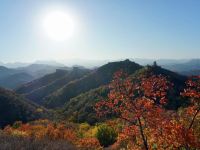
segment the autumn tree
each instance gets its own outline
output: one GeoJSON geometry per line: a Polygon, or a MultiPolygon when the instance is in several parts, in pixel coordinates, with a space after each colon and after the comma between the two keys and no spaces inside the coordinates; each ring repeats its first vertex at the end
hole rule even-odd
{"type": "Polygon", "coordinates": [[[167,78],[160,75],[153,75],[149,77],[139,77],[132,80],[131,78],[127,78],[126,73],[125,75],[122,71],[118,71],[120,72],[115,73],[113,80],[109,85],[110,89],[110,93],[108,95],[108,99],[98,102],[95,107],[96,111],[99,116],[108,115],[114,115],[124,120],[128,123],[128,127],[133,129],[131,130],[136,132],[135,133],[139,132],[142,142],[143,147],[147,150],[149,149],[148,130],[150,126],[154,126],[155,130],[157,128],[155,125],[159,124],[161,120],[165,118],[161,115],[163,111],[163,107],[167,102],[167,94],[169,89],[172,85],[167,79],[167,78]],[[148,118],[152,116],[154,118],[148,118]]]}
{"type": "Polygon", "coordinates": [[[181,93],[182,96],[190,98],[190,107],[188,107],[188,114],[189,112],[192,116],[192,119],[190,123],[188,128],[191,129],[193,125],[196,118],[200,111],[200,76],[193,76],[195,77],[191,77],[191,79],[190,79],[185,83],[187,84],[187,88],[185,89],[183,93],[181,93]]]}
{"type": "Polygon", "coordinates": [[[200,76],[192,76],[186,83],[186,89],[180,94],[184,97],[189,98],[190,102],[189,106],[186,109],[185,107],[185,112],[186,113],[182,114],[181,118],[185,128],[184,129],[185,135],[187,135],[187,139],[186,137],[187,142],[185,142],[185,148],[188,150],[192,147],[200,148],[200,76]]]}

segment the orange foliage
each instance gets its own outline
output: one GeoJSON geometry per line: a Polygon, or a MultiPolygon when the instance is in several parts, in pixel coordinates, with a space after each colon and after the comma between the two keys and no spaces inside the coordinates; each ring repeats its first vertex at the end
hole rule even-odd
{"type": "MultiPolygon", "coordinates": [[[[168,101],[167,97],[169,91],[174,85],[168,81],[166,77],[159,75],[153,75],[148,77],[136,78],[134,82],[120,71],[114,75],[114,78],[110,85],[110,92],[108,95],[108,99],[100,101],[96,104],[95,109],[97,113],[100,117],[104,115],[115,115],[128,123],[124,127],[124,129],[121,134],[122,140],[119,135],[118,141],[115,145],[124,141],[129,137],[132,144],[130,144],[130,141],[126,145],[131,149],[161,149],[200,148],[199,139],[196,132],[190,126],[189,128],[180,120],[183,120],[180,115],[176,112],[167,110],[163,107],[168,101]]],[[[193,107],[189,107],[188,110],[192,115],[196,115],[199,110],[200,86],[200,81],[198,78],[198,83],[196,82],[188,81],[189,89],[186,89],[183,95],[192,97],[193,107]]]]}
{"type": "Polygon", "coordinates": [[[53,123],[49,121],[45,120],[38,120],[33,122],[25,124],[19,124],[21,125],[17,127],[19,128],[14,128],[10,126],[8,126],[4,128],[4,132],[11,135],[23,136],[23,137],[36,139],[38,140],[46,138],[53,140],[65,140],[75,145],[81,149],[90,150],[88,149],[93,149],[97,150],[102,148],[101,147],[99,141],[95,138],[83,138],[83,139],[78,137],[77,134],[78,129],[76,130],[72,127],[67,126],[65,123],[53,123]]]}
{"type": "Polygon", "coordinates": [[[84,139],[80,139],[78,142],[77,147],[84,150],[101,150],[102,148],[99,142],[96,138],[82,138],[84,139]]]}

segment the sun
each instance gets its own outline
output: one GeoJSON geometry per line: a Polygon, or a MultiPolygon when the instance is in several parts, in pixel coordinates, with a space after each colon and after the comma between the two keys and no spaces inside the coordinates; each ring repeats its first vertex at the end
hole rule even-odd
{"type": "Polygon", "coordinates": [[[69,38],[73,35],[74,29],[74,23],[72,17],[66,13],[61,11],[54,11],[49,13],[44,17],[43,22],[43,27],[45,31],[49,38],[51,38],[53,40],[59,41],[63,41],[69,38]]]}

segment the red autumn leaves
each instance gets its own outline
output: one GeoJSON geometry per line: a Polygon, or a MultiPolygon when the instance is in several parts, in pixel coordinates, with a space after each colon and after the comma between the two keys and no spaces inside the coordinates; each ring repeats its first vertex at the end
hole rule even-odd
{"type": "Polygon", "coordinates": [[[178,112],[166,110],[164,107],[168,102],[168,94],[173,87],[173,84],[168,81],[167,78],[161,75],[153,75],[149,76],[135,77],[134,80],[132,78],[128,77],[121,70],[114,75],[113,81],[109,85],[110,89],[110,93],[108,95],[108,99],[100,101],[96,104],[95,109],[98,115],[101,116],[107,115],[108,116],[113,115],[118,118],[120,118],[126,122],[126,124],[123,131],[119,137],[125,137],[122,134],[130,137],[130,134],[134,140],[131,141],[133,149],[151,149],[155,147],[159,149],[196,148],[200,146],[198,130],[192,128],[196,118],[199,114],[200,86],[200,78],[196,77],[191,79],[187,82],[187,87],[181,95],[191,98],[191,103],[189,107],[185,109],[183,109],[184,113],[180,116],[178,112]],[[188,117],[187,111],[190,110],[191,113],[188,117]]]}

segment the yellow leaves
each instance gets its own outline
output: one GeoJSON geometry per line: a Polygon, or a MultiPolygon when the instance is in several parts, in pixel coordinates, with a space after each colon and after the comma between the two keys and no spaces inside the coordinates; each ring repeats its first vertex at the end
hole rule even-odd
{"type": "MultiPolygon", "coordinates": [[[[25,131],[16,129],[10,126],[6,126],[3,131],[7,134],[13,135],[14,136],[18,136],[27,137],[28,135],[29,134],[25,131]]],[[[17,121],[17,123],[18,123],[18,122],[17,121]]]]}
{"type": "Polygon", "coordinates": [[[17,136],[28,137],[28,136],[27,132],[15,130],[13,132],[12,130],[12,135],[17,136]]]}
{"type": "Polygon", "coordinates": [[[97,133],[98,127],[96,126],[91,128],[85,133],[85,137],[95,137],[96,133],[97,133]]]}
{"type": "Polygon", "coordinates": [[[41,113],[43,112],[43,109],[42,108],[38,108],[37,107],[36,112],[41,113]]]}
{"type": "Polygon", "coordinates": [[[78,131],[81,136],[81,137],[88,138],[95,137],[98,127],[96,126],[90,126],[89,124],[85,123],[81,123],[79,126],[79,130],[78,131]]]}
{"type": "Polygon", "coordinates": [[[82,130],[88,130],[90,127],[91,126],[87,123],[82,123],[79,125],[79,129],[82,130]]]}

